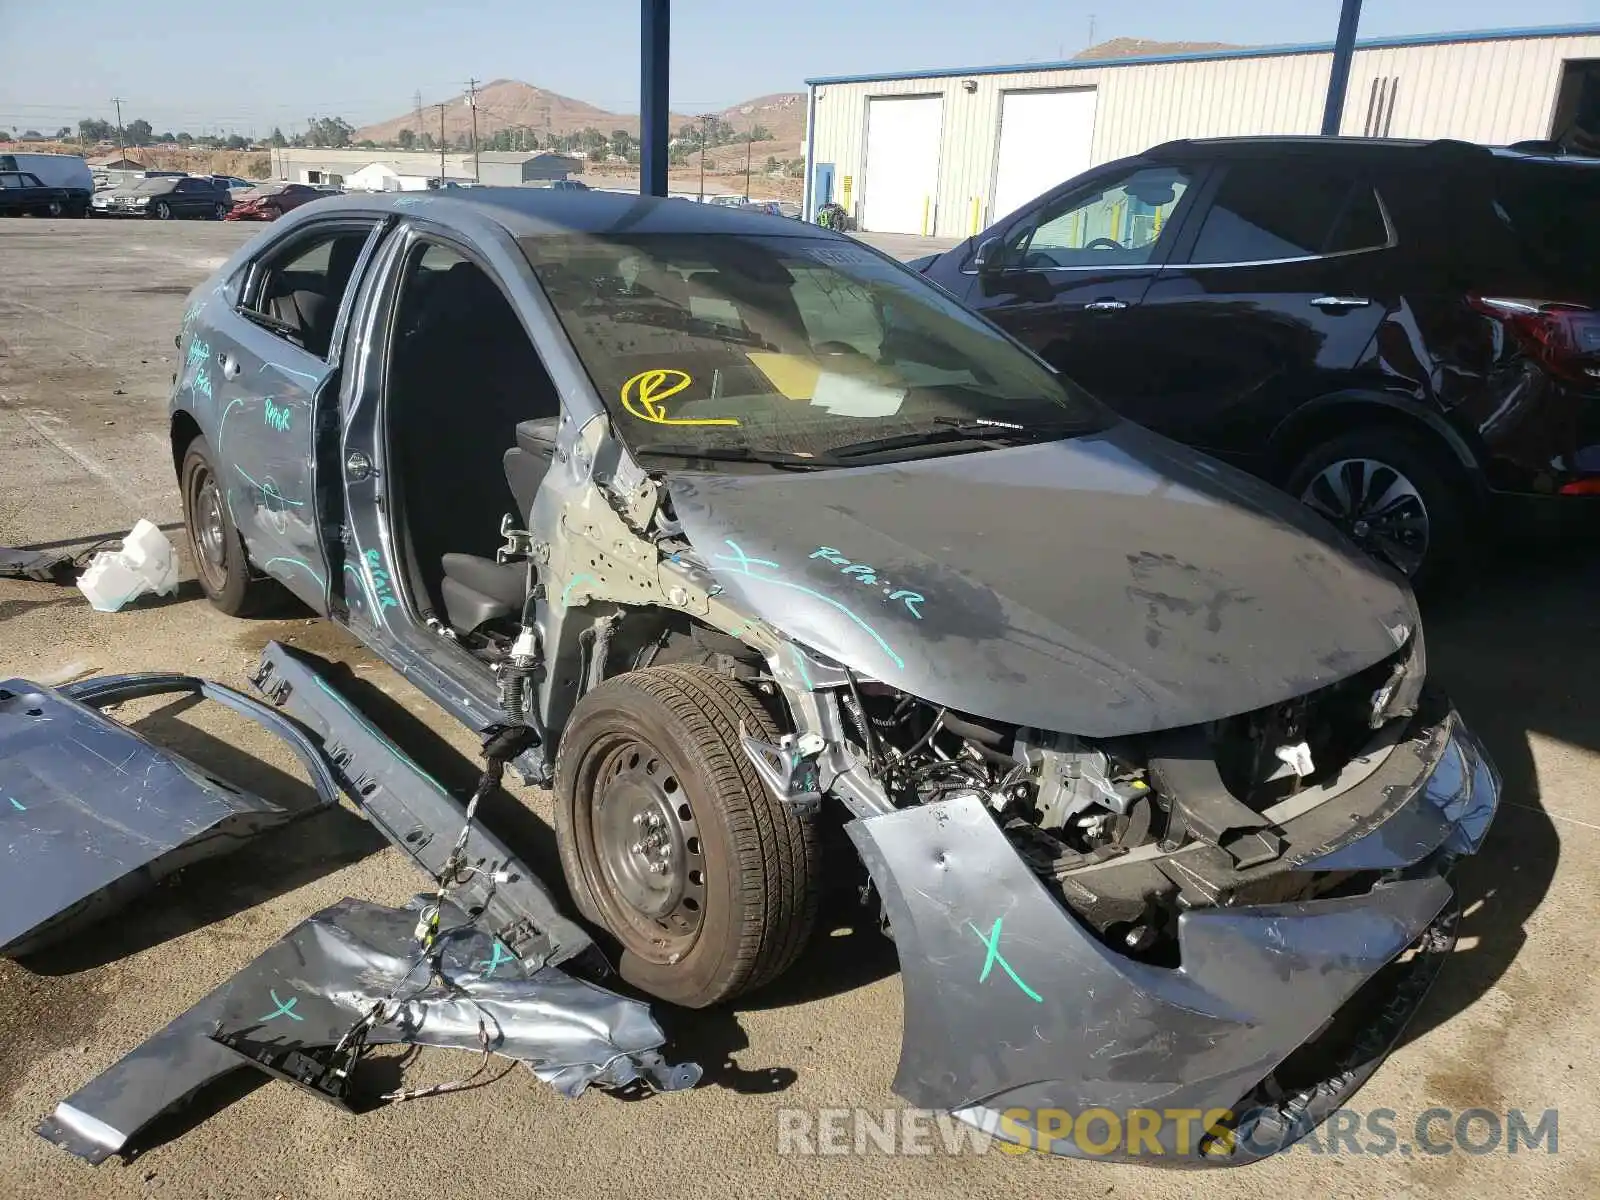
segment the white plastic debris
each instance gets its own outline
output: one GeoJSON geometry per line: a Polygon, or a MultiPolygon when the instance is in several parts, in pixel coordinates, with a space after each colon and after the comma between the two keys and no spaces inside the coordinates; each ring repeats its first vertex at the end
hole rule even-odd
{"type": "Polygon", "coordinates": [[[1309,745],[1303,741],[1295,744],[1287,744],[1276,747],[1274,755],[1297,776],[1303,778],[1310,776],[1315,770],[1309,745]]]}
{"type": "Polygon", "coordinates": [[[131,601],[149,592],[165,595],[175,591],[178,581],[178,562],[172,544],[157,526],[147,520],[140,519],[123,541],[121,549],[98,553],[78,580],[77,585],[95,610],[114,613],[131,601]]]}

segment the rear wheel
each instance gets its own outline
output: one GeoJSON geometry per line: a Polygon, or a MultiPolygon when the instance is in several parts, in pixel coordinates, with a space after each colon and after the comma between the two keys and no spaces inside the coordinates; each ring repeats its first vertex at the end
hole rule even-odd
{"type": "Polygon", "coordinates": [[[582,697],[562,737],[556,765],[556,831],[565,874],[580,910],[620,941],[622,977],[655,996],[686,1007],[706,1007],[760,986],[784,971],[804,946],[814,922],[818,890],[818,858],[815,823],[772,797],[738,744],[740,722],[751,736],[776,742],[774,723],[748,688],[707,668],[668,666],[632,672],[607,681],[582,697]]]}
{"type": "Polygon", "coordinates": [[[225,498],[224,485],[217,472],[211,450],[203,436],[192,440],[183,459],[180,481],[186,532],[198,579],[209,600],[227,615],[244,616],[261,610],[271,599],[270,581],[252,579],[243,542],[231,518],[225,498]]]}
{"type": "Polygon", "coordinates": [[[1287,490],[1328,519],[1365,550],[1404,573],[1419,592],[1439,583],[1461,567],[1467,554],[1466,528],[1471,498],[1464,478],[1443,452],[1418,435],[1401,430],[1380,427],[1348,433],[1321,444],[1308,453],[1290,474],[1287,490]]]}

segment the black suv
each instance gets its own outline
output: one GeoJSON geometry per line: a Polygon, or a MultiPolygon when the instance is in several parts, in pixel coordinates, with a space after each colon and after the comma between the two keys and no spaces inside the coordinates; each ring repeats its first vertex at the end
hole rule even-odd
{"type": "Polygon", "coordinates": [[[1515,514],[1515,529],[1591,506],[1572,498],[1600,493],[1600,162],[1459,144],[1327,138],[1243,138],[1173,142],[1076,177],[946,253],[914,265],[1128,417],[1279,483],[1342,526],[1353,538],[1424,584],[1460,562],[1480,516],[1515,514]]]}

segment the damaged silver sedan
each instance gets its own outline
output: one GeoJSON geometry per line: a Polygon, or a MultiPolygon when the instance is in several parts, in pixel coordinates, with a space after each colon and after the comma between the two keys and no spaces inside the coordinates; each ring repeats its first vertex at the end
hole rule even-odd
{"type": "Polygon", "coordinates": [[[1450,861],[1479,847],[1499,798],[1496,772],[1445,701],[1426,691],[1422,630],[1407,586],[1277,491],[1115,417],[992,326],[882,255],[828,231],[675,201],[481,188],[458,196],[340,197],[292,214],[240,252],[190,298],[172,401],[172,449],[201,585],[224,612],[245,613],[282,587],[352,631],[465,724],[488,737],[525,730],[522,771],[554,786],[562,862],[577,908],[618,947],[622,976],[656,997],[689,1007],[724,1003],[781,975],[808,940],[822,883],[864,869],[862,890],[900,954],[907,1017],[897,1091],[1010,1137],[1072,1155],[1025,1113],[1178,1108],[1227,1112],[1205,1145],[1165,1151],[1212,1164],[1248,1159],[1240,1132],[1314,1125],[1380,1062],[1450,943],[1450,861]]]}

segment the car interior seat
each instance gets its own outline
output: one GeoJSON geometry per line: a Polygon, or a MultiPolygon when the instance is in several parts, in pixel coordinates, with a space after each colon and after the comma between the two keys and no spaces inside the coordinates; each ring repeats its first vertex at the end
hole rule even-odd
{"type": "Polygon", "coordinates": [[[336,237],[329,249],[327,271],[275,271],[267,281],[261,311],[298,330],[302,347],[319,357],[327,357],[341,301],[367,237],[363,232],[336,237]]]}
{"type": "Polygon", "coordinates": [[[556,389],[512,307],[492,281],[475,264],[460,261],[430,286],[391,365],[389,433],[399,469],[404,523],[414,563],[429,598],[458,633],[468,633],[490,620],[515,614],[522,606],[525,567],[495,562],[501,519],[521,506],[507,480],[502,459],[521,422],[560,415],[556,389]]]}

